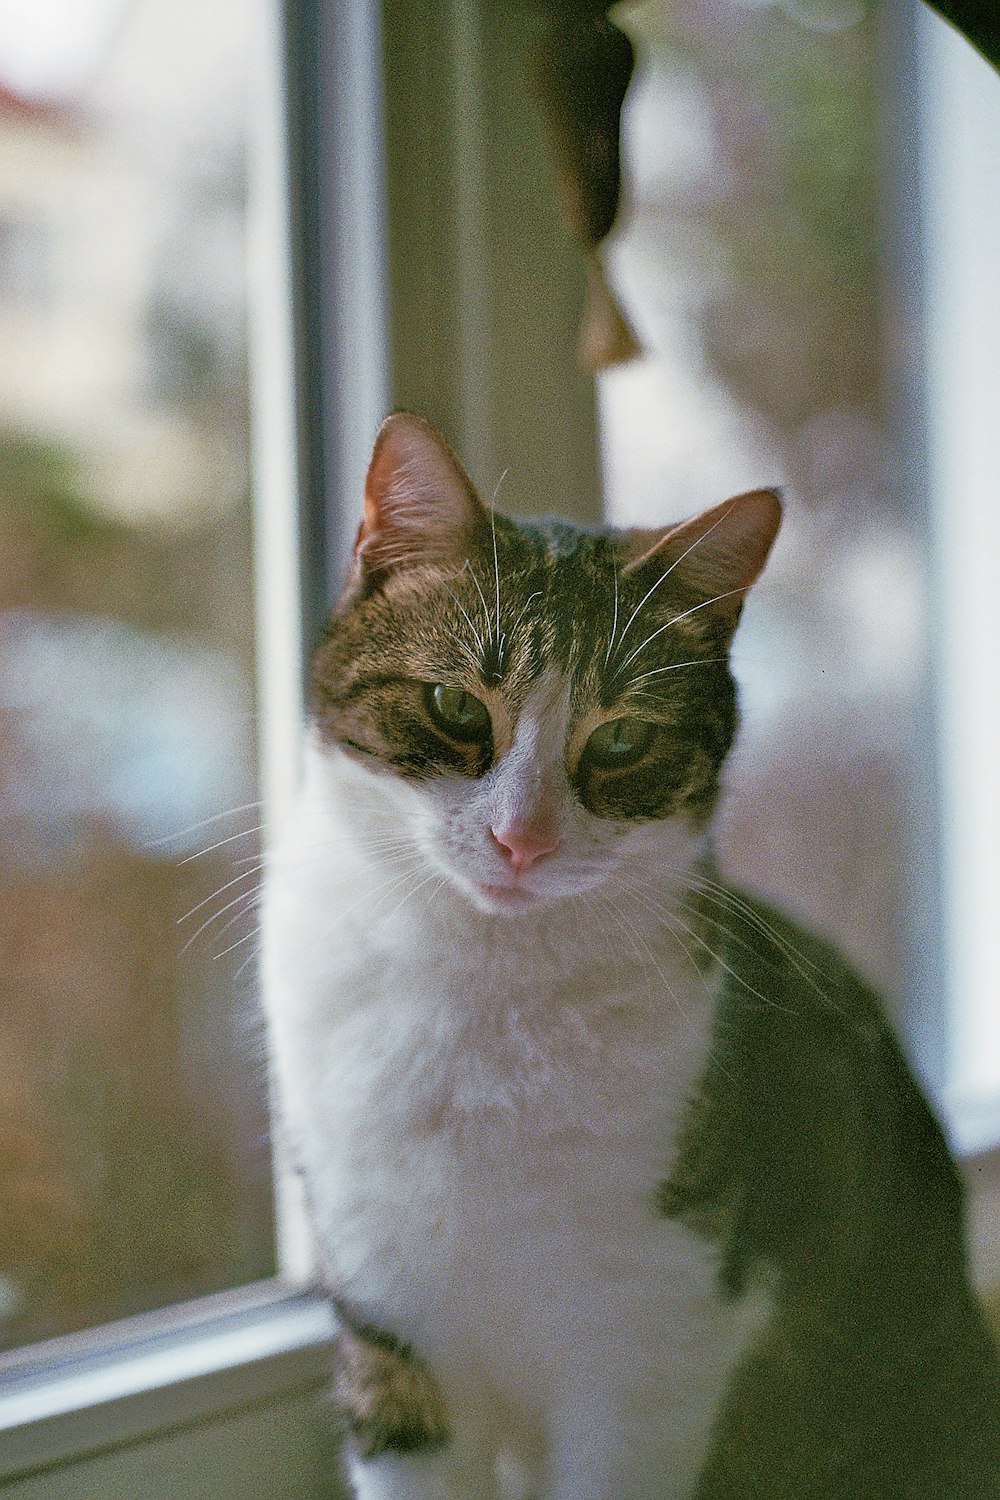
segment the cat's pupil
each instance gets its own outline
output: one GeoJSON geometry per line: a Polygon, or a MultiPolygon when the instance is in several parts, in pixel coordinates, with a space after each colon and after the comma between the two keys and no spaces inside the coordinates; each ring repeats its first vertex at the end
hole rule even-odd
{"type": "Polygon", "coordinates": [[[654,726],[644,721],[631,717],[623,717],[604,724],[594,731],[587,744],[586,753],[588,760],[595,765],[609,767],[627,764],[640,758],[650,746],[654,732],[654,726]]]}
{"type": "Polygon", "coordinates": [[[488,709],[478,698],[464,690],[448,687],[442,684],[428,684],[425,690],[425,699],[430,716],[436,725],[453,738],[465,742],[479,742],[488,737],[491,729],[491,721],[488,709]]]}

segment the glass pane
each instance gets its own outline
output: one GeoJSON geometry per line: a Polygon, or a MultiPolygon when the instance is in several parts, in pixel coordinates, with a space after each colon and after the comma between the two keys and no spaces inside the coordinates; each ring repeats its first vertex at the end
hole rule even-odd
{"type": "Polygon", "coordinates": [[[743,731],[729,777],[732,789],[722,851],[733,873],[835,938],[891,998],[901,991],[906,958],[900,943],[904,830],[902,810],[922,666],[921,539],[918,509],[895,482],[885,386],[880,217],[877,21],[872,8],[842,0],[744,6],[729,0],[682,0],[630,8],[621,17],[636,39],[642,67],[625,115],[625,153],[632,200],[612,256],[620,292],[646,350],[646,359],[607,374],[601,384],[610,513],[621,522],[668,521],[758,485],[780,484],[787,499],[782,533],[766,574],[751,595],[734,647],[743,688],[743,731]]]}
{"type": "MultiPolygon", "coordinates": [[[[894,104],[883,8],[845,0],[742,4],[729,0],[655,0],[618,12],[641,58],[623,123],[627,202],[609,257],[615,286],[644,346],[645,358],[604,374],[600,383],[606,486],[611,517],[621,524],[668,522],[758,484],[780,484],[787,500],[782,532],[763,579],[750,596],[733,655],[742,690],[743,728],[731,765],[718,853],[727,873],[835,940],[882,994],[958,1150],[969,1156],[997,1139],[964,1131],[947,1089],[968,988],[942,983],[930,892],[939,875],[932,799],[931,664],[961,650],[976,684],[994,671],[986,632],[941,646],[942,600],[935,587],[921,456],[899,450],[900,416],[923,443],[896,369],[918,359],[886,238],[893,202],[907,201],[910,275],[918,260],[917,183],[886,183],[883,167],[916,173],[916,163],[892,159],[894,104]]],[[[975,1278],[996,1297],[1000,1281],[1000,1194],[995,1155],[969,1162],[970,1240],[975,1278]]],[[[933,119],[931,128],[941,179],[954,187],[960,153],[933,119]]],[[[996,105],[996,77],[944,23],[952,45],[996,105]]],[[[950,399],[964,411],[972,372],[954,367],[950,399]]],[[[989,773],[970,794],[983,828],[992,782],[989,773]]],[[[968,862],[960,877],[996,898],[983,866],[968,862]]],[[[931,263],[955,249],[932,223],[931,263]]],[[[939,111],[945,90],[933,74],[922,85],[939,111]]],[[[983,553],[982,530],[970,529],[963,543],[983,553]]],[[[951,94],[968,117],[969,84],[951,94]]],[[[968,269],[952,254],[953,275],[964,288],[968,269]]],[[[944,501],[954,532],[959,512],[950,492],[944,501]]],[[[952,319],[938,343],[954,354],[952,319]]],[[[964,212],[951,195],[950,229],[964,212]]]]}
{"type": "Polygon", "coordinates": [[[258,860],[252,559],[244,258],[249,58],[257,7],[242,0],[23,0],[0,12],[0,560],[0,934],[4,996],[0,1014],[0,1344],[10,1346],[258,1278],[273,1269],[263,1059],[248,1004],[254,988],[253,904],[258,860]]]}

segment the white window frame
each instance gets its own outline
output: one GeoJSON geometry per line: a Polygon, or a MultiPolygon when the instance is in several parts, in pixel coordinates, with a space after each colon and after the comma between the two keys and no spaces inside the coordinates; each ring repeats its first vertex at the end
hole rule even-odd
{"type": "Polygon", "coordinates": [[[924,437],[928,464],[933,567],[932,646],[936,669],[938,788],[942,880],[941,905],[945,1024],[938,1078],[940,1106],[954,1146],[965,1156],[1000,1148],[1000,943],[997,901],[1000,884],[1000,637],[996,604],[1000,577],[1000,92],[1000,76],[946,23],[925,7],[916,18],[923,225],[924,437]]]}

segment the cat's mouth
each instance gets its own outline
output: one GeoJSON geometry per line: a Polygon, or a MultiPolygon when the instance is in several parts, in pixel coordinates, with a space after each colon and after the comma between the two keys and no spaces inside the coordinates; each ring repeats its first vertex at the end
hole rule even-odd
{"type": "Polygon", "coordinates": [[[476,881],[472,887],[487,909],[509,911],[525,908],[539,900],[537,893],[520,886],[495,884],[476,881]]]}

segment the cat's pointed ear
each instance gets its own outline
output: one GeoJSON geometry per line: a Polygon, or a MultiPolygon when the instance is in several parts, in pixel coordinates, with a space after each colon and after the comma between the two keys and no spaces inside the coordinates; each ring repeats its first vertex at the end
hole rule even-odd
{"type": "Polygon", "coordinates": [[[430,563],[460,569],[470,552],[474,536],[487,519],[485,509],[465,471],[443,437],[421,419],[405,412],[388,417],[377,434],[366,480],[363,517],[355,544],[355,570],[370,582],[394,569],[430,563]]]}
{"type": "Polygon", "coordinates": [[[700,608],[720,619],[730,633],[735,629],[746,593],[763,568],[781,523],[782,507],[777,490],[759,489],[738,495],[665,530],[635,530],[625,534],[625,574],[641,571],[662,576],[674,571],[678,580],[705,598],[700,608]]]}

